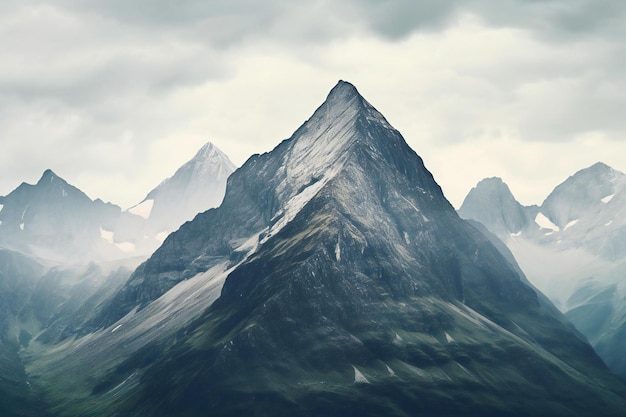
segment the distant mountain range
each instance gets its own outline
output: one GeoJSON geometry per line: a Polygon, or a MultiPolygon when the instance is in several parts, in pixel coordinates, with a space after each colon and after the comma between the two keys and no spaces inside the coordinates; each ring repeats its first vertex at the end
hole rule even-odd
{"type": "MultiPolygon", "coordinates": [[[[19,354],[27,346],[50,346],[76,336],[97,308],[119,290],[139,263],[155,250],[168,234],[198,213],[219,205],[224,195],[227,179],[235,168],[225,155],[209,142],[170,178],[165,180],[138,205],[125,212],[113,204],[91,199],[50,170],[46,170],[35,186],[24,183],[0,200],[0,416],[48,416],[48,411],[35,392],[24,367],[24,357],[19,354]]],[[[90,372],[87,366],[82,372],[90,372]]]]}
{"type": "Polygon", "coordinates": [[[86,263],[90,261],[104,261],[135,256],[145,257],[151,254],[171,232],[200,212],[219,206],[225,193],[226,181],[235,168],[227,156],[211,143],[206,143],[192,159],[179,168],[173,176],[165,180],[148,194],[140,203],[125,211],[113,204],[91,199],[81,191],[58,176],[51,170],[46,170],[36,185],[23,183],[8,195],[0,198],[0,246],[47,260],[65,263],[86,263]]]}
{"type": "Polygon", "coordinates": [[[98,259],[114,257],[118,251],[101,238],[101,234],[113,231],[121,212],[119,207],[109,203],[105,203],[98,199],[93,201],[81,191],[69,184],[50,170],[46,170],[39,181],[34,185],[23,183],[8,195],[0,198],[0,246],[49,260],[65,262],[78,262],[84,259],[94,258],[98,259]]]}
{"type": "Polygon", "coordinates": [[[432,416],[436,415],[525,416],[625,415],[626,385],[609,372],[587,343],[546,299],[528,285],[516,264],[470,223],[460,219],[419,157],[383,116],[349,83],[339,81],[325,101],[295,133],[269,153],[255,155],[231,175],[222,206],[201,213],[172,233],[111,297],[96,306],[71,339],[26,347],[26,369],[47,405],[56,415],[201,416],[261,415],[274,416],[432,416]]]}
{"type": "Polygon", "coordinates": [[[626,291],[624,278],[626,271],[626,175],[602,163],[598,163],[576,173],[555,188],[540,206],[525,207],[518,203],[507,186],[498,177],[483,180],[469,193],[459,211],[461,217],[477,220],[498,236],[509,248],[532,283],[545,293],[588,338],[611,369],[626,378],[626,357],[623,353],[626,346],[626,291]]]}

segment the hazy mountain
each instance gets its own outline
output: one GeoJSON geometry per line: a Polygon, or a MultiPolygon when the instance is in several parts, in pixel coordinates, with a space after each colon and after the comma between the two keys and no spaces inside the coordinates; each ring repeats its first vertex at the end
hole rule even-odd
{"type": "MultiPolygon", "coordinates": [[[[35,353],[44,352],[56,345],[81,334],[80,329],[125,282],[133,270],[164,238],[166,234],[199,212],[220,204],[223,196],[227,178],[234,168],[226,156],[211,144],[207,144],[198,153],[196,157],[181,167],[172,178],[166,180],[148,195],[142,203],[125,212],[113,204],[91,199],[78,189],[47,169],[36,185],[23,184],[7,196],[0,198],[0,376],[0,415],[23,416],[45,416],[44,408],[25,370],[20,354],[24,355],[25,349],[35,353]],[[132,243],[124,240],[118,241],[120,236],[131,236],[136,240],[132,243]]],[[[90,372],[87,365],[80,373],[90,372]]]]}
{"type": "Polygon", "coordinates": [[[37,399],[30,386],[19,354],[20,342],[24,340],[25,335],[21,334],[18,322],[18,318],[44,269],[42,265],[25,255],[4,249],[0,249],[0,391],[0,415],[7,416],[29,416],[42,415],[37,399]]]}
{"type": "Polygon", "coordinates": [[[81,263],[96,259],[110,259],[123,255],[120,250],[103,238],[108,233],[112,233],[120,216],[120,208],[110,203],[105,203],[98,199],[94,201],[77,188],[69,184],[50,170],[46,170],[39,181],[34,185],[23,183],[8,195],[0,198],[0,246],[49,260],[71,263],[81,263]]]}
{"type": "Polygon", "coordinates": [[[481,180],[476,187],[472,189],[464,201],[458,212],[461,217],[468,218],[479,221],[491,231],[499,235],[514,233],[518,233],[529,224],[528,210],[523,207],[514,197],[509,188],[500,178],[494,177],[481,180]]]}
{"type": "Polygon", "coordinates": [[[151,254],[163,241],[168,234],[178,229],[183,223],[192,219],[196,214],[221,205],[225,192],[227,179],[236,168],[227,156],[210,142],[202,147],[193,158],[180,167],[172,177],[166,179],[154,189],[138,204],[123,212],[114,236],[114,241],[130,253],[151,254]]]}
{"type": "Polygon", "coordinates": [[[461,216],[482,222],[488,229],[497,234],[510,249],[531,282],[544,292],[588,338],[601,356],[612,370],[626,378],[626,358],[623,354],[626,343],[626,292],[623,279],[626,268],[626,175],[600,162],[576,173],[554,189],[540,207],[523,207],[522,211],[527,219],[523,228],[501,227],[502,223],[494,222],[489,213],[500,212],[504,216],[517,216],[519,212],[519,203],[511,205],[510,201],[505,205],[498,200],[490,197],[490,188],[484,186],[484,179],[469,193],[459,212],[461,216]]]}
{"type": "Polygon", "coordinates": [[[562,316],[539,299],[513,266],[477,228],[459,218],[420,159],[396,130],[348,83],[340,81],[310,119],[271,152],[254,156],[230,177],[223,205],[199,215],[169,236],[92,321],[92,332],[46,352],[35,352],[29,370],[57,415],[197,416],[201,415],[398,416],[438,415],[525,416],[625,415],[626,386],[610,374],[588,344],[570,329],[562,316]]]}

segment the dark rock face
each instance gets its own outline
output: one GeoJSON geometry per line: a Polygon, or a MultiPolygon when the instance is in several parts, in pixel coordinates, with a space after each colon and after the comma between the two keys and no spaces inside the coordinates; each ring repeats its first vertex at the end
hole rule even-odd
{"type": "Polygon", "coordinates": [[[293,415],[428,416],[435,415],[526,416],[625,415],[626,387],[609,373],[592,349],[567,326],[562,316],[538,300],[535,291],[523,282],[517,270],[477,229],[459,218],[420,159],[393,127],[349,84],[341,81],[307,122],[269,154],[254,156],[230,177],[223,206],[201,214],[168,237],[161,248],[136,271],[93,326],[110,325],[136,307],[143,307],[182,281],[221,263],[232,269],[223,286],[221,296],[192,324],[170,341],[160,341],[113,370],[91,395],[104,397],[122,379],[143,375],[132,391],[116,399],[115,411],[125,415],[293,415]]]}

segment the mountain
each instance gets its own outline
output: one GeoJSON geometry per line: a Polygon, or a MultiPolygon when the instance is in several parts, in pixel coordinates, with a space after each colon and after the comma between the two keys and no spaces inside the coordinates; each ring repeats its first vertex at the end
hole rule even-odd
{"type": "Polygon", "coordinates": [[[421,160],[383,116],[348,83],[340,81],[309,120],[271,152],[254,156],[230,176],[223,205],[200,214],[171,235],[101,310],[83,335],[45,352],[30,351],[28,370],[56,415],[106,415],[153,416],[170,415],[429,416],[434,415],[529,416],[625,415],[626,386],[611,375],[590,347],[554,309],[542,302],[513,265],[473,225],[460,219],[421,160]]]}
{"type": "Polygon", "coordinates": [[[210,143],[202,148],[195,157],[149,194],[141,204],[124,212],[117,206],[97,200],[93,200],[50,170],[46,170],[35,186],[24,183],[6,197],[0,197],[0,376],[0,415],[23,416],[47,415],[25,367],[28,357],[26,351],[39,353],[77,337],[82,327],[103,304],[113,296],[126,281],[133,269],[153,251],[166,234],[199,212],[219,204],[223,196],[227,177],[234,169],[227,157],[210,143]],[[133,236],[133,244],[119,237],[133,236]],[[151,240],[144,235],[157,237],[151,240]]]}
{"type": "Polygon", "coordinates": [[[470,218],[479,221],[494,233],[501,235],[503,234],[518,233],[527,226],[529,221],[527,211],[514,197],[509,188],[500,178],[493,177],[481,180],[476,187],[471,190],[467,196],[458,212],[461,217],[466,218],[470,218]]]}
{"type": "Polygon", "coordinates": [[[138,204],[123,212],[114,236],[115,241],[131,253],[138,253],[151,254],[163,241],[168,234],[177,229],[185,222],[191,220],[197,214],[220,205],[225,193],[227,179],[236,168],[227,156],[213,144],[209,142],[202,147],[193,158],[180,167],[173,176],[165,180],[155,188],[138,204]]]}
{"type": "Polygon", "coordinates": [[[20,341],[24,341],[26,336],[20,332],[17,319],[29,296],[36,284],[37,279],[43,272],[44,268],[41,264],[22,254],[4,249],[0,249],[0,376],[0,415],[13,416],[28,416],[43,415],[40,405],[29,384],[21,358],[19,357],[20,341]]]}
{"type": "Polygon", "coordinates": [[[224,195],[228,176],[234,171],[235,167],[225,154],[212,144],[207,142],[192,159],[179,168],[173,176],[165,180],[148,194],[140,203],[123,212],[117,205],[103,202],[99,199],[93,200],[50,170],[46,170],[36,185],[23,183],[8,195],[0,198],[0,246],[56,262],[67,263],[83,263],[149,255],[162,243],[166,236],[198,213],[220,205],[224,195]]]}
{"type": "MultiPolygon", "coordinates": [[[[626,258],[626,219],[624,215],[626,211],[626,175],[602,163],[598,163],[576,173],[554,189],[544,202],[541,208],[547,218],[558,227],[561,234],[566,238],[564,243],[574,247],[582,246],[589,252],[597,255],[604,259],[612,261],[626,258]]],[[[555,234],[551,240],[559,240],[555,234]]]]}
{"type": "Polygon", "coordinates": [[[484,185],[485,179],[471,190],[459,211],[462,217],[479,221],[491,231],[499,236],[512,252],[531,282],[547,295],[589,340],[603,359],[613,371],[626,378],[626,361],[622,351],[626,344],[626,289],[623,282],[626,263],[626,175],[602,163],[597,163],[574,174],[554,189],[540,207],[522,207],[524,227],[501,227],[502,223],[495,222],[488,213],[499,212],[504,216],[519,216],[519,203],[510,204],[512,196],[508,197],[506,205],[490,196],[490,188],[484,185]]]}
{"type": "Polygon", "coordinates": [[[0,198],[0,246],[17,251],[31,254],[44,259],[62,262],[82,262],[94,259],[108,259],[121,256],[121,251],[102,237],[113,231],[120,215],[120,208],[110,203],[105,203],[99,199],[92,200],[80,190],[69,184],[50,170],[46,170],[38,182],[34,185],[23,183],[8,195],[0,198]]]}
{"type": "Polygon", "coordinates": [[[48,415],[38,393],[34,388],[29,375],[25,370],[24,349],[28,347],[40,346],[61,341],[74,336],[73,329],[79,326],[89,314],[92,308],[122,285],[136,266],[136,260],[117,261],[101,265],[91,263],[85,266],[66,266],[45,262],[38,262],[34,257],[5,249],[0,249],[0,376],[0,416],[43,416],[48,415]]]}

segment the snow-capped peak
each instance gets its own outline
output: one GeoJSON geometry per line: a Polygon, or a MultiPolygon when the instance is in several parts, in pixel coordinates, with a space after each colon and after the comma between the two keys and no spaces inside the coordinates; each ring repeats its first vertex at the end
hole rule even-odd
{"type": "Polygon", "coordinates": [[[614,169],[603,163],[599,162],[590,167],[580,170],[556,187],[543,203],[541,210],[553,223],[562,228],[571,221],[583,217],[589,213],[594,212],[605,203],[605,198],[616,193],[618,184],[626,181],[626,175],[614,169]]]}
{"type": "Polygon", "coordinates": [[[227,156],[212,143],[208,142],[198,150],[194,157],[181,166],[172,176],[166,179],[148,193],[146,197],[138,204],[130,208],[126,211],[116,232],[116,239],[120,241],[141,242],[135,249],[148,253],[152,252],[155,248],[163,242],[164,238],[186,221],[190,220],[199,213],[220,205],[224,196],[227,179],[236,168],[227,156]]]}
{"type": "Polygon", "coordinates": [[[363,98],[352,84],[340,80],[337,85],[331,90],[325,101],[314,113],[311,118],[296,131],[290,140],[290,147],[283,164],[286,181],[278,186],[281,193],[287,189],[298,190],[310,183],[329,179],[340,170],[347,157],[347,150],[355,143],[360,140],[365,140],[372,135],[363,134],[362,124],[375,125],[380,128],[392,131],[399,135],[395,130],[377,110],[363,98]]]}
{"type": "Polygon", "coordinates": [[[205,143],[190,161],[188,161],[179,168],[172,177],[167,178],[163,181],[147,195],[146,199],[153,199],[160,193],[167,192],[167,189],[176,188],[194,188],[192,183],[200,181],[204,182],[209,181],[225,181],[230,174],[237,168],[225,154],[210,142],[205,143]]]}
{"type": "Polygon", "coordinates": [[[236,169],[226,154],[225,154],[211,142],[207,142],[206,144],[201,147],[191,161],[210,161],[214,162],[219,161],[229,166],[232,170],[236,169]]]}
{"type": "Polygon", "coordinates": [[[46,169],[37,183],[38,187],[40,185],[45,185],[59,181],[62,183],[66,183],[66,181],[61,178],[57,175],[50,169],[46,169]]]}

